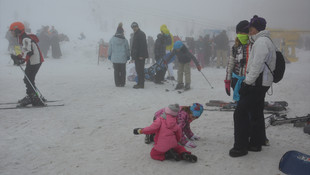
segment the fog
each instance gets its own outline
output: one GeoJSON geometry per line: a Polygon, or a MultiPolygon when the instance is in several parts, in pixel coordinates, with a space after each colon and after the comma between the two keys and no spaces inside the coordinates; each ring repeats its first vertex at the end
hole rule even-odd
{"type": "Polygon", "coordinates": [[[10,24],[15,21],[27,21],[34,34],[42,25],[54,26],[60,33],[64,33],[71,37],[78,37],[81,32],[85,33],[86,37],[94,39],[100,37],[107,39],[115,32],[119,22],[123,22],[125,31],[127,37],[132,31],[129,25],[134,21],[138,22],[142,30],[148,35],[155,36],[159,31],[159,26],[166,23],[172,34],[183,36],[197,36],[203,34],[204,29],[227,29],[227,27],[233,27],[240,21],[245,19],[249,20],[254,14],[264,17],[267,21],[267,27],[271,28],[297,30],[310,30],[310,0],[261,0],[257,1],[251,0],[195,0],[191,1],[171,0],[154,0],[152,1],[144,0],[43,0],[0,0],[0,32],[2,39],[10,24]]]}

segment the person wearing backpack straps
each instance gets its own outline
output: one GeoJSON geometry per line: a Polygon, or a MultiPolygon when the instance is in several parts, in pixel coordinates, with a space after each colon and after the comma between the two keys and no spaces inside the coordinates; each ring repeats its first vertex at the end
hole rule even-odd
{"type": "Polygon", "coordinates": [[[24,82],[26,86],[26,94],[27,94],[23,99],[19,100],[19,106],[26,106],[30,104],[34,106],[43,106],[44,104],[38,96],[35,91],[34,88],[36,88],[35,83],[35,79],[36,75],[39,70],[41,65],[44,60],[41,52],[37,44],[38,40],[38,38],[34,35],[33,34],[29,35],[25,33],[25,27],[23,23],[19,22],[15,22],[10,25],[10,30],[12,35],[18,39],[18,43],[20,44],[22,49],[22,53],[19,55],[15,55],[11,54],[11,58],[16,62],[20,64],[26,63],[24,82]]]}
{"type": "Polygon", "coordinates": [[[273,75],[267,66],[267,64],[272,71],[275,69],[276,59],[276,48],[270,39],[270,35],[269,31],[265,30],[266,26],[266,20],[263,18],[256,15],[251,19],[249,26],[249,34],[251,43],[249,56],[246,68],[246,77],[242,84],[239,92],[240,94],[240,99],[237,105],[234,115],[234,147],[229,152],[230,157],[238,157],[246,155],[250,151],[258,152],[262,150],[262,147],[265,143],[266,136],[264,116],[263,112],[264,108],[265,95],[273,82],[273,75]]]}

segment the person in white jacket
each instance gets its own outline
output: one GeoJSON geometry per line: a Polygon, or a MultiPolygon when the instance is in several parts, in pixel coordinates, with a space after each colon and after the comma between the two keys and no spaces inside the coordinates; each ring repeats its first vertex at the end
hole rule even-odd
{"type": "Polygon", "coordinates": [[[263,18],[256,15],[251,19],[249,25],[249,34],[251,43],[250,47],[250,51],[246,68],[246,76],[239,91],[240,95],[240,99],[237,105],[234,115],[234,130],[235,142],[233,147],[228,154],[232,157],[238,157],[246,155],[250,151],[258,152],[262,150],[262,145],[265,145],[266,138],[264,118],[264,112],[263,114],[264,107],[265,95],[272,84],[273,80],[273,76],[267,66],[268,65],[272,71],[275,69],[276,55],[276,48],[271,40],[269,31],[265,30],[266,26],[266,20],[263,18]]]}

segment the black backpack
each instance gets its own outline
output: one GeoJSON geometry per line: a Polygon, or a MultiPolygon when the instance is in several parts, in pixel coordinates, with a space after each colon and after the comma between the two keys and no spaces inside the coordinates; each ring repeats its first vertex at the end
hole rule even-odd
{"type": "MultiPolygon", "coordinates": [[[[276,70],[272,71],[271,70],[267,63],[265,62],[266,65],[272,74],[273,76],[273,81],[274,83],[278,83],[283,78],[285,70],[285,66],[286,66],[285,60],[283,54],[279,51],[277,49],[276,54],[276,62],[275,69],[276,70]]],[[[268,38],[272,41],[269,37],[268,38]]]]}

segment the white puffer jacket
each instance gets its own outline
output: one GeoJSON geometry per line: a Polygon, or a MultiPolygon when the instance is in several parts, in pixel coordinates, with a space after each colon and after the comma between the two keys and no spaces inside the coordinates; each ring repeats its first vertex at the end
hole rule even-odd
{"type": "Polygon", "coordinates": [[[246,77],[244,81],[246,84],[255,86],[255,81],[263,71],[263,77],[262,86],[271,86],[273,81],[273,76],[268,68],[265,64],[265,61],[273,72],[274,68],[275,70],[276,56],[276,47],[271,40],[269,31],[264,30],[250,37],[250,41],[254,43],[250,49],[249,59],[248,60],[246,73],[246,77]]]}

